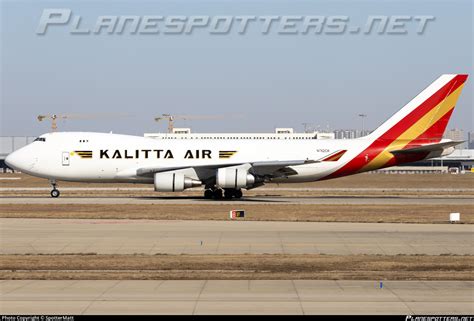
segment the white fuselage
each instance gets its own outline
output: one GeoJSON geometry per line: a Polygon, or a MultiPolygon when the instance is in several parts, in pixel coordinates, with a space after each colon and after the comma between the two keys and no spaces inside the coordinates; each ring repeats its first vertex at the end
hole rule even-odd
{"type": "MultiPolygon", "coordinates": [[[[141,168],[153,167],[157,168],[194,167],[211,165],[238,164],[267,161],[318,160],[336,151],[343,149],[348,151],[338,161],[320,162],[290,167],[298,174],[276,180],[280,181],[297,182],[315,181],[332,173],[351,159],[361,150],[370,144],[370,140],[365,139],[345,140],[314,139],[264,140],[217,139],[205,140],[158,140],[144,137],[103,133],[77,132],[48,133],[39,137],[45,141],[36,141],[10,155],[10,163],[14,163],[15,167],[28,174],[53,180],[93,182],[122,182],[153,183],[153,178],[138,176],[136,171],[141,168]],[[236,152],[227,158],[219,157],[223,150],[236,152]]],[[[186,171],[186,175],[196,179],[203,179],[202,175],[214,175],[216,174],[192,171],[186,171]]]]}

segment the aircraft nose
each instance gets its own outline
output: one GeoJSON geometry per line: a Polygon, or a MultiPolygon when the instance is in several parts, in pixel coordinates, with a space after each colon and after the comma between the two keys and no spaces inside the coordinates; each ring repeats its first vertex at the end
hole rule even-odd
{"type": "Polygon", "coordinates": [[[19,157],[17,152],[15,151],[11,153],[6,157],[5,162],[7,166],[13,169],[18,169],[17,165],[19,162],[19,157]]]}
{"type": "Polygon", "coordinates": [[[32,157],[27,157],[27,156],[23,148],[20,149],[11,153],[6,157],[5,161],[6,165],[13,169],[21,171],[26,171],[30,169],[34,164],[34,163],[30,158],[32,157]]]}

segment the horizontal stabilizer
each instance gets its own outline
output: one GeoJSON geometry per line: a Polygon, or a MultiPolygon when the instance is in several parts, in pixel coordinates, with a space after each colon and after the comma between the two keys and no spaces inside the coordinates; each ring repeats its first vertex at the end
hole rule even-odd
{"type": "Polygon", "coordinates": [[[425,152],[430,152],[441,151],[450,147],[452,147],[463,143],[466,141],[449,141],[447,142],[438,143],[432,144],[424,145],[416,147],[404,149],[390,151],[390,153],[395,154],[393,155],[400,154],[418,153],[425,152]]]}

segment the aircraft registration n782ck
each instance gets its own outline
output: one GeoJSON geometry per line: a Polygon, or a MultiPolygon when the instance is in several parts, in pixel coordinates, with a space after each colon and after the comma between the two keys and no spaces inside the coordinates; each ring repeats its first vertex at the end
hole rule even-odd
{"type": "Polygon", "coordinates": [[[461,141],[454,141],[442,138],[448,122],[468,76],[461,74],[447,74],[440,77],[369,135],[360,138],[347,140],[312,139],[306,140],[236,140],[230,139],[218,140],[157,140],[152,138],[104,133],[80,132],[57,132],[44,134],[28,145],[8,155],[6,162],[8,166],[31,175],[49,179],[52,185],[51,197],[59,197],[56,181],[145,183],[154,184],[155,190],[165,192],[178,192],[191,187],[205,186],[204,198],[242,198],[242,189],[251,189],[262,185],[266,182],[308,182],[330,179],[450,154],[461,141]]]}

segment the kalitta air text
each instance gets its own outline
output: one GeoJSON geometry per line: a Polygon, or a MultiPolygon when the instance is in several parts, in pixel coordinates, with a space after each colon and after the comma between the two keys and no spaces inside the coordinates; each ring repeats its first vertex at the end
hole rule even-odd
{"type": "MultiPolygon", "coordinates": [[[[171,150],[157,149],[153,149],[121,150],[117,149],[113,150],[104,149],[99,151],[99,158],[102,159],[150,159],[174,159],[175,157],[171,150]]],[[[211,158],[211,150],[187,150],[184,155],[184,159],[200,159],[211,158]]]]}

